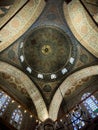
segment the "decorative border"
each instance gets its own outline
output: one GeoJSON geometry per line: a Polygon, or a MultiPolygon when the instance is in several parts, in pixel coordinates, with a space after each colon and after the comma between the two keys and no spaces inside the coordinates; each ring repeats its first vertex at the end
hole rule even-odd
{"type": "Polygon", "coordinates": [[[63,9],[65,18],[71,30],[79,42],[90,52],[97,57],[98,57],[98,28],[89,15],[79,0],[75,0],[71,1],[67,6],[64,1],[63,9]]]}
{"type": "Polygon", "coordinates": [[[39,16],[43,10],[45,5],[45,1],[44,0],[40,0],[36,1],[34,0],[32,0],[27,3],[29,4],[25,4],[27,5],[16,15],[15,16],[12,20],[11,18],[11,22],[10,20],[8,24],[7,22],[7,24],[0,32],[0,52],[7,48],[9,46],[21,36],[35,21],[39,16]]]}
{"type": "Polygon", "coordinates": [[[35,85],[26,74],[25,74],[20,70],[13,66],[7,63],[3,62],[0,61],[0,72],[5,73],[9,75],[10,75],[21,83],[21,86],[19,87],[24,88],[28,91],[27,92],[32,100],[35,106],[38,116],[39,120],[44,121],[48,118],[48,113],[46,105],[43,98],[42,97],[41,93],[39,91],[35,85]]]}

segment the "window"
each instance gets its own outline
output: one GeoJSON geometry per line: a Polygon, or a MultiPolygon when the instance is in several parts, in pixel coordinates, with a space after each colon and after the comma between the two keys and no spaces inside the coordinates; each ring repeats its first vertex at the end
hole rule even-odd
{"type": "Polygon", "coordinates": [[[6,109],[8,105],[11,100],[11,99],[7,94],[2,91],[0,91],[0,116],[2,116],[2,115],[6,109]]]}
{"type": "Polygon", "coordinates": [[[82,100],[84,100],[83,103],[86,108],[90,114],[91,117],[94,118],[97,116],[98,116],[98,102],[94,96],[89,93],[85,93],[82,97],[82,100]],[[91,95],[91,96],[90,97],[90,95],[91,95]]]}
{"type": "Polygon", "coordinates": [[[78,130],[82,128],[85,124],[82,118],[82,114],[81,114],[80,110],[78,110],[76,111],[71,113],[71,120],[74,130],[78,130]]]}
{"type": "Polygon", "coordinates": [[[21,126],[22,120],[22,116],[23,118],[22,113],[19,109],[15,109],[12,114],[10,122],[13,126],[19,130],[21,126]]]}

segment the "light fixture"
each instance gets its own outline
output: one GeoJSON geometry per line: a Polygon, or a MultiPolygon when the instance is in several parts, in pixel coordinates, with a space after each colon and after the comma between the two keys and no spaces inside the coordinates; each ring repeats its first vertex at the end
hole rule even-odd
{"type": "Polygon", "coordinates": [[[30,119],[31,118],[34,116],[30,115],[30,119]]]}
{"type": "Polygon", "coordinates": [[[60,119],[60,122],[62,122],[62,119],[60,119]]]}
{"type": "Polygon", "coordinates": [[[24,114],[25,113],[28,111],[24,110],[24,114]]]}
{"type": "Polygon", "coordinates": [[[16,101],[12,100],[12,104],[13,103],[16,101]]]}
{"type": "Polygon", "coordinates": [[[18,105],[18,109],[19,108],[22,106],[18,105]]]}
{"type": "Polygon", "coordinates": [[[40,121],[36,120],[36,124],[37,123],[40,121]]]}

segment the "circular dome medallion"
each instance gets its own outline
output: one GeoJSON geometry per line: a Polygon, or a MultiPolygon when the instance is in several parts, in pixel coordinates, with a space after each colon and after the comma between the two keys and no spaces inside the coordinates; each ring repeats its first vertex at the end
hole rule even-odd
{"type": "Polygon", "coordinates": [[[69,38],[63,31],[57,28],[51,27],[41,27],[34,29],[22,43],[21,41],[20,48],[20,60],[26,71],[34,77],[45,80],[54,80],[59,78],[63,76],[68,72],[70,67],[74,64],[74,55],[73,46],[70,39],[69,38]]]}

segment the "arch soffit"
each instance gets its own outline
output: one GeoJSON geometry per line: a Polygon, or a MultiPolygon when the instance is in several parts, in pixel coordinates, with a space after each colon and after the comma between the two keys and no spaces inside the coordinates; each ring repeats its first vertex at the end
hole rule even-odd
{"type": "Polygon", "coordinates": [[[92,19],[81,3],[79,0],[72,0],[67,6],[65,2],[64,1],[63,9],[65,18],[71,30],[79,42],[89,51],[94,55],[97,57],[98,57],[98,28],[97,26],[92,19]]]}
{"type": "Polygon", "coordinates": [[[65,97],[69,95],[75,90],[76,90],[76,86],[77,82],[85,78],[96,75],[98,74],[98,66],[96,65],[97,66],[93,66],[85,68],[79,71],[74,73],[71,75],[66,79],[65,80],[59,87],[54,96],[51,102],[49,110],[49,118],[50,118],[55,121],[57,118],[61,103],[62,103],[62,101],[64,96],[65,97]],[[63,97],[61,96],[63,95],[63,97]],[[62,92],[62,95],[61,94],[62,92]]]}
{"type": "Polygon", "coordinates": [[[28,1],[29,0],[15,0],[15,1],[10,9],[7,14],[0,19],[0,29],[13,15],[28,1]]]}
{"type": "Polygon", "coordinates": [[[19,80],[21,83],[21,87],[25,87],[25,88],[30,96],[35,106],[38,116],[38,118],[42,121],[46,120],[48,117],[48,112],[44,101],[41,95],[41,94],[37,88],[34,84],[28,77],[29,76],[27,76],[21,71],[15,67],[8,64],[4,62],[1,62],[0,60],[0,72],[2,72],[12,76],[19,80]]]}
{"type": "MultiPolygon", "coordinates": [[[[43,10],[45,5],[45,1],[44,0],[40,0],[34,1],[36,0],[31,0],[15,15],[0,31],[0,38],[1,36],[0,42],[1,40],[0,45],[0,52],[7,48],[9,46],[15,41],[24,33],[25,33],[30,26],[34,23],[39,16],[43,10]]],[[[23,1],[25,0],[21,0],[21,1],[23,5],[23,1]]],[[[0,25],[2,25],[1,22],[0,25]]],[[[7,17],[6,19],[8,19],[7,17]]],[[[4,19],[5,21],[5,18],[4,19]]]]}

